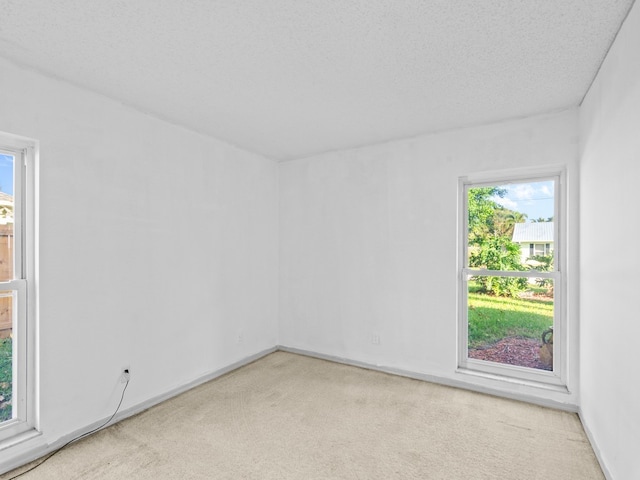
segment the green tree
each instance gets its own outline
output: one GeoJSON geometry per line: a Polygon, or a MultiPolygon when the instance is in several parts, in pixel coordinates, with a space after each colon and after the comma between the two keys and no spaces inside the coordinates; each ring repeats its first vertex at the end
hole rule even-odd
{"type": "Polygon", "coordinates": [[[500,205],[491,198],[496,197],[504,197],[507,191],[498,187],[478,187],[469,189],[468,196],[468,213],[469,245],[476,245],[482,238],[494,233],[495,217],[496,210],[501,209],[500,205]]]}
{"type": "MultiPolygon", "coordinates": [[[[468,233],[469,255],[469,266],[482,268],[490,270],[513,271],[524,271],[524,267],[520,262],[520,247],[511,241],[513,226],[517,220],[524,220],[525,216],[519,212],[514,212],[504,208],[495,201],[494,197],[504,197],[506,190],[498,187],[471,188],[468,195],[469,229],[468,233]]],[[[510,277],[494,277],[482,276],[474,278],[480,287],[480,292],[503,296],[516,296],[520,292],[526,289],[527,283],[525,278],[510,277]]]]}
{"type": "Polygon", "coordinates": [[[494,214],[494,229],[496,234],[505,236],[509,238],[513,238],[513,232],[516,224],[525,222],[527,218],[526,214],[508,209],[504,208],[498,208],[494,214]]]}
{"type": "MultiPolygon", "coordinates": [[[[469,266],[491,270],[512,271],[523,271],[524,267],[520,262],[520,247],[505,236],[488,236],[481,241],[479,247],[470,254],[469,266]]],[[[515,297],[527,288],[527,279],[519,277],[501,277],[479,276],[474,278],[477,283],[480,287],[479,292],[484,293],[490,293],[499,296],[508,296],[515,297]]]]}

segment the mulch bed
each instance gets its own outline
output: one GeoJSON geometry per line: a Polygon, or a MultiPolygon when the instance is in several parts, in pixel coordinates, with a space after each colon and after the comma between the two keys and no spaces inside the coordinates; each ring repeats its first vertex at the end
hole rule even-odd
{"type": "Polygon", "coordinates": [[[468,354],[470,358],[532,368],[546,370],[552,370],[552,368],[542,363],[539,357],[540,342],[535,340],[517,337],[507,337],[494,344],[484,346],[473,349],[469,349],[468,354]]]}

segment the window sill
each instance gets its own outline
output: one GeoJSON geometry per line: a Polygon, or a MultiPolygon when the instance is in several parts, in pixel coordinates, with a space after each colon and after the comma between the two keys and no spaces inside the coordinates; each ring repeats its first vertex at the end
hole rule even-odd
{"type": "Polygon", "coordinates": [[[484,379],[492,381],[497,381],[510,386],[518,386],[529,387],[566,394],[571,394],[570,390],[564,385],[554,384],[518,378],[466,368],[462,367],[458,367],[456,370],[456,374],[466,375],[480,379],[484,379]]]}
{"type": "Polygon", "coordinates": [[[30,429],[30,430],[17,434],[6,439],[0,442],[0,451],[2,451],[15,447],[20,444],[34,439],[42,435],[42,433],[35,429],[30,429]]]}

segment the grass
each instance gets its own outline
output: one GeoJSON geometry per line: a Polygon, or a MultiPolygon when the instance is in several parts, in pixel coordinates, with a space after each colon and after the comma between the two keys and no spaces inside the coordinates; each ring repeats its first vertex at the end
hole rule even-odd
{"type": "Polygon", "coordinates": [[[12,418],[12,408],[11,404],[12,394],[12,341],[10,337],[6,339],[0,340],[0,422],[8,420],[12,418]]]}
{"type": "Polygon", "coordinates": [[[505,337],[514,336],[536,339],[540,339],[542,332],[553,324],[553,301],[540,299],[499,297],[478,293],[474,286],[470,284],[468,301],[469,343],[469,348],[476,348],[483,345],[492,344],[505,337]]]}

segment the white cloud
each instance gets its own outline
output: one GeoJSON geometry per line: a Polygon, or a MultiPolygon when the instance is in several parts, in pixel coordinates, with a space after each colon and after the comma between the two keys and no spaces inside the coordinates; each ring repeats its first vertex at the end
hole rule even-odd
{"type": "Polygon", "coordinates": [[[522,200],[530,200],[536,197],[536,194],[539,192],[530,184],[517,184],[509,187],[508,191],[508,195],[515,199],[522,200]]]}
{"type": "Polygon", "coordinates": [[[526,182],[512,184],[498,185],[498,187],[506,191],[504,198],[494,196],[492,200],[507,209],[523,213],[531,219],[540,217],[545,218],[553,216],[554,200],[554,185],[552,180],[546,180],[542,181],[526,182]]]}
{"type": "Polygon", "coordinates": [[[517,210],[518,206],[517,202],[509,198],[505,197],[501,198],[502,197],[493,197],[492,200],[504,207],[511,210],[517,210]]]}

